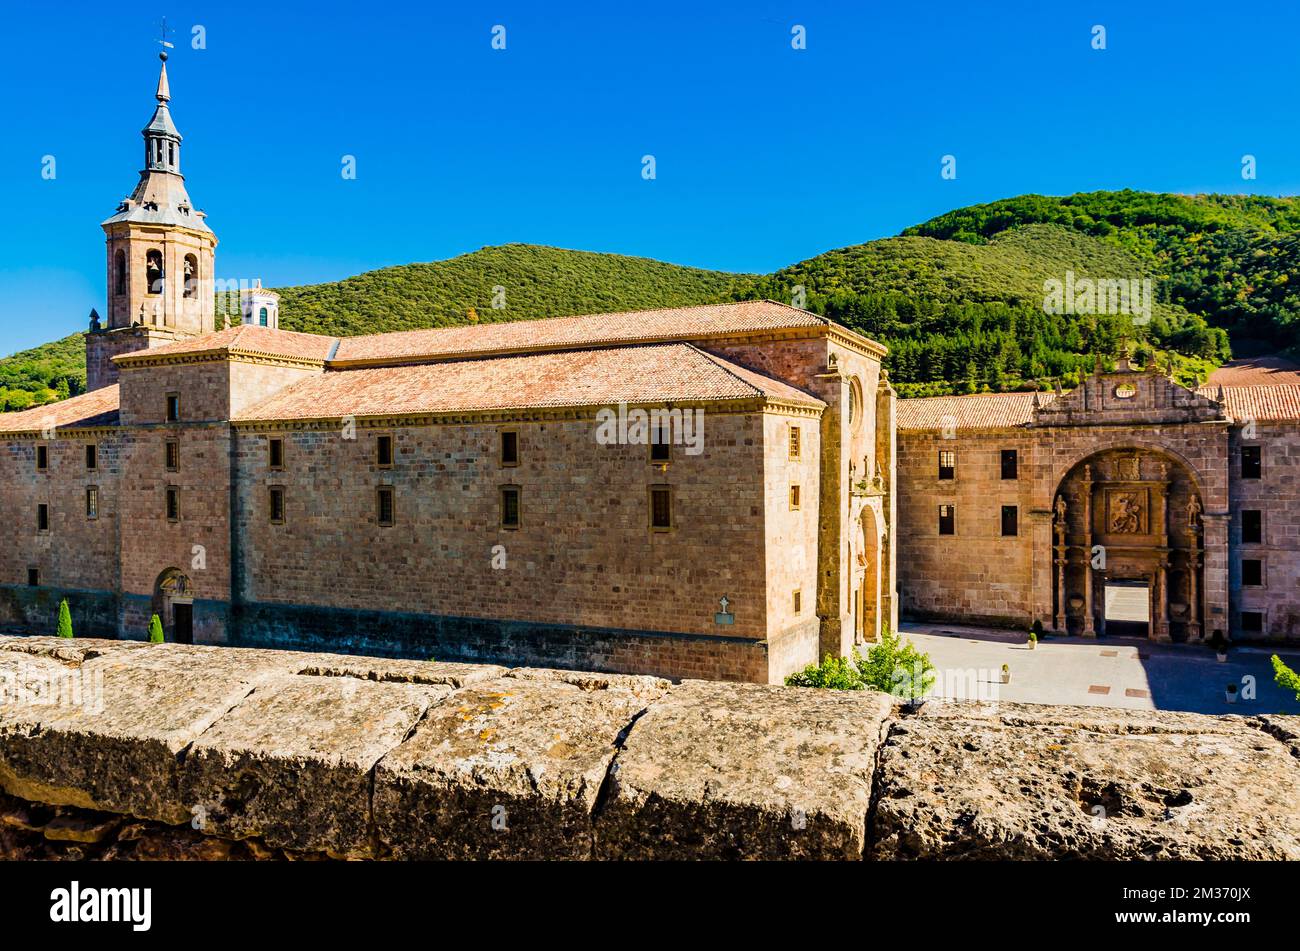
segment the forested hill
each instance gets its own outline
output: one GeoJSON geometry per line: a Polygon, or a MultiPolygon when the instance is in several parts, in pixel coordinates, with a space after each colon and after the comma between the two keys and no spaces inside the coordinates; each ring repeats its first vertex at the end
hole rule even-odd
{"type": "Polygon", "coordinates": [[[512,243],[480,250],[444,261],[390,267],[331,283],[281,288],[281,326],[286,329],[343,336],[458,324],[474,321],[518,320],[734,300],[752,284],[754,276],[691,268],[643,258],[512,243]]]}
{"type": "Polygon", "coordinates": [[[1162,280],[1166,298],[1240,338],[1260,341],[1293,352],[1300,346],[1300,198],[1230,195],[1181,195],[1125,191],[1087,193],[1064,197],[1029,195],[958,209],[906,230],[904,234],[982,245],[1005,233],[1032,223],[1055,224],[1127,250],[1162,280]]]}
{"type": "MultiPolygon", "coordinates": [[[[491,247],[444,261],[387,268],[332,283],[280,288],[284,328],[343,335],[480,321],[520,319],[762,297],[799,302],[889,345],[891,375],[903,395],[1033,387],[1057,378],[1070,385],[1100,357],[1114,357],[1126,339],[1140,360],[1159,359],[1190,384],[1229,356],[1229,338],[1255,348],[1300,353],[1300,199],[1221,195],[1191,196],[1124,191],[1057,197],[1029,195],[958,209],[888,238],[825,253],[763,276],[694,269],[641,258],[517,244],[491,247]],[[1151,281],[1153,300],[1149,320],[1122,313],[1050,312],[1043,306],[1048,281],[1065,281],[1067,273],[1082,280],[1151,281]]],[[[15,409],[84,389],[82,338],[79,334],[0,361],[0,408],[15,409]]]]}

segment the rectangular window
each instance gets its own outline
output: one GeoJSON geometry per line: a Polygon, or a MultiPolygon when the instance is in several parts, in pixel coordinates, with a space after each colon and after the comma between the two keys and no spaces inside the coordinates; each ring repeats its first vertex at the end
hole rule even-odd
{"type": "Polygon", "coordinates": [[[1018,508],[1015,506],[1008,506],[1004,505],[1001,509],[1001,534],[1004,536],[1018,536],[1018,508]]]}
{"type": "Polygon", "coordinates": [[[518,529],[521,524],[521,489],[517,486],[502,486],[500,492],[500,526],[505,529],[518,529]]]}
{"type": "Polygon", "coordinates": [[[801,429],[797,426],[791,425],[789,439],[789,458],[793,460],[801,458],[801,429]]]}
{"type": "Polygon", "coordinates": [[[92,471],[97,470],[97,444],[87,444],[85,448],[85,461],[86,469],[92,471]]]}
{"type": "Polygon", "coordinates": [[[798,485],[790,485],[790,509],[796,511],[800,509],[801,505],[801,487],[798,485]]]}
{"type": "Polygon", "coordinates": [[[390,468],[393,464],[393,437],[390,435],[378,435],[376,443],[376,457],[377,465],[382,468],[390,468]]]}
{"type": "Polygon", "coordinates": [[[1263,616],[1262,612],[1252,611],[1242,611],[1240,615],[1241,619],[1241,625],[1243,632],[1250,633],[1262,633],[1263,629],[1263,616]]]}
{"type": "Polygon", "coordinates": [[[274,524],[282,524],[285,520],[285,491],[283,487],[274,486],[269,488],[269,521],[274,524]]]}
{"type": "Polygon", "coordinates": [[[1016,480],[1018,477],[1018,455],[1017,450],[1001,450],[1001,478],[1004,480],[1016,480]]]}
{"type": "Polygon", "coordinates": [[[797,615],[801,613],[802,603],[800,590],[793,591],[793,613],[797,615]]]}
{"type": "Polygon", "coordinates": [[[178,393],[166,394],[166,422],[178,422],[180,419],[180,397],[178,393]]]}
{"type": "Polygon", "coordinates": [[[939,535],[955,535],[955,508],[951,505],[939,505],[938,531],[939,535]]]}
{"type": "Polygon", "coordinates": [[[649,459],[652,464],[661,463],[667,463],[671,461],[671,447],[670,434],[667,426],[652,430],[649,452],[649,459]]]}
{"type": "Polygon", "coordinates": [[[283,468],[284,449],[283,448],[283,440],[279,438],[274,438],[269,440],[268,445],[268,462],[269,468],[277,470],[283,468]]]}
{"type": "Polygon", "coordinates": [[[37,507],[37,511],[38,532],[48,532],[50,528],[49,507],[47,503],[39,503],[37,507]]]}
{"type": "Polygon", "coordinates": [[[168,487],[166,490],[166,501],[165,506],[167,519],[174,522],[179,520],[179,496],[178,489],[174,487],[168,487]]]}
{"type": "Polygon", "coordinates": [[[38,471],[44,471],[48,469],[48,447],[44,445],[38,445],[36,448],[36,467],[38,471]]]}
{"type": "Polygon", "coordinates": [[[1262,455],[1260,446],[1242,446],[1240,451],[1241,465],[1241,479],[1260,479],[1262,471],[1262,455]]]}
{"type": "Polygon", "coordinates": [[[938,478],[941,480],[953,480],[955,477],[955,452],[950,450],[944,450],[938,452],[938,478]]]}
{"type": "Polygon", "coordinates": [[[1263,535],[1262,528],[1262,510],[1242,510],[1241,514],[1242,520],[1242,544],[1261,544],[1263,535]]]}
{"type": "Polygon", "coordinates": [[[390,487],[379,487],[377,491],[377,514],[378,524],[383,527],[393,526],[395,519],[395,508],[394,489],[390,487]]]}
{"type": "Polygon", "coordinates": [[[98,488],[95,486],[89,486],[86,490],[86,517],[89,519],[97,519],[98,515],[98,505],[99,499],[98,488]]]}
{"type": "Polygon", "coordinates": [[[168,440],[165,444],[165,469],[168,471],[178,471],[179,467],[179,442],[175,440],[168,440]]]}
{"type": "Polygon", "coordinates": [[[650,525],[651,531],[670,531],[674,526],[672,508],[672,489],[668,486],[650,486],[649,491],[650,525]]]}
{"type": "Polygon", "coordinates": [[[1261,560],[1255,559],[1243,559],[1241,563],[1242,569],[1242,586],[1263,586],[1263,564],[1261,560]]]}
{"type": "Polygon", "coordinates": [[[519,455],[518,432],[511,430],[503,430],[500,434],[500,464],[506,467],[517,466],[519,462],[519,455]]]}
{"type": "Polygon", "coordinates": [[[40,582],[40,576],[39,569],[29,567],[27,570],[27,585],[33,587],[39,586],[40,582]]]}

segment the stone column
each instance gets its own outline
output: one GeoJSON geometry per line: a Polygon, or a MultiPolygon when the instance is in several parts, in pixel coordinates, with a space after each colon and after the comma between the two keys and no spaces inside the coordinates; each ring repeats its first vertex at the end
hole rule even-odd
{"type": "Polygon", "coordinates": [[[1096,638],[1096,632],[1093,602],[1094,598],[1093,587],[1093,540],[1092,497],[1093,487],[1091,466],[1085,464],[1082,484],[1084,527],[1084,600],[1084,625],[1081,633],[1083,637],[1096,638]]]}
{"type": "Polygon", "coordinates": [[[1151,630],[1151,637],[1158,642],[1168,642],[1172,640],[1169,632],[1168,589],[1168,576],[1170,540],[1169,525],[1169,482],[1167,465],[1162,463],[1162,481],[1157,487],[1157,502],[1155,508],[1158,519],[1156,529],[1162,547],[1162,551],[1155,582],[1157,590],[1153,608],[1155,615],[1152,619],[1151,630]]]}

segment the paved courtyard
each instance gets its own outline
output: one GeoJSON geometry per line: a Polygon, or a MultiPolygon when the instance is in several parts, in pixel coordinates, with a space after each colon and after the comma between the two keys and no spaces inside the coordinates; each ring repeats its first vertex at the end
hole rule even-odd
{"type": "Polygon", "coordinates": [[[1045,637],[1033,651],[1027,647],[1025,633],[961,625],[904,622],[899,628],[904,637],[929,654],[939,671],[934,694],[952,697],[1052,704],[1077,704],[1139,709],[1181,710],[1217,714],[1300,713],[1300,703],[1274,683],[1270,656],[1275,652],[1294,669],[1300,669],[1300,649],[1232,648],[1226,663],[1219,663],[1211,648],[1176,645],[1158,645],[1143,639],[1045,637]],[[1239,685],[1239,700],[1229,705],[1224,689],[1229,682],[1239,685]],[[999,684],[1002,664],[1011,668],[1010,684],[999,684]],[[1249,698],[1250,677],[1254,681],[1255,699],[1249,698]]]}

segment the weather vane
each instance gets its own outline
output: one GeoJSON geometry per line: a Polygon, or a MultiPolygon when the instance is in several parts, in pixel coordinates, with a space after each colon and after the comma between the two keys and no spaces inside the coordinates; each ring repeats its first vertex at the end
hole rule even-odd
{"type": "Polygon", "coordinates": [[[165,61],[167,57],[166,49],[174,49],[174,44],[167,40],[167,36],[171,30],[167,27],[165,15],[160,22],[161,37],[158,41],[163,48],[160,54],[160,58],[165,61]]]}

